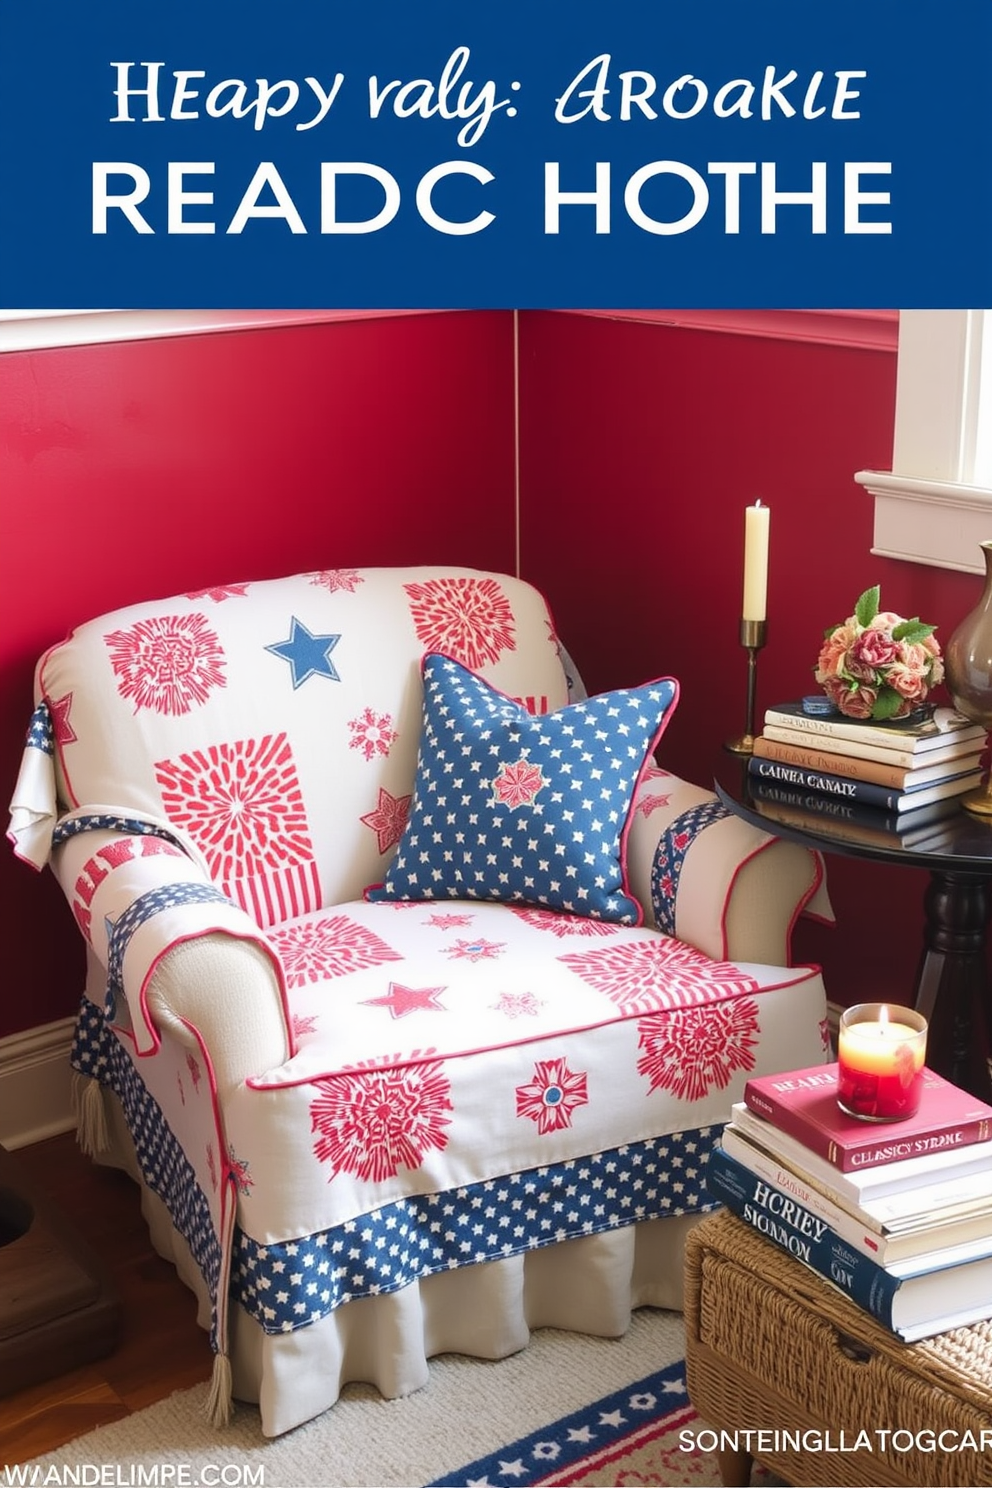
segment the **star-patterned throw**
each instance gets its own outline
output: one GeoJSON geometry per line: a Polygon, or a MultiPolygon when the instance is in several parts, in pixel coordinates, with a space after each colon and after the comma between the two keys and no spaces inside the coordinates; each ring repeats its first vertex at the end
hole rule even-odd
{"type": "Polygon", "coordinates": [[[522,903],[625,924],[641,923],[641,909],[628,890],[625,862],[627,824],[635,789],[677,701],[678,685],[670,678],[593,697],[537,717],[452,658],[431,652],[423,660],[424,711],[416,784],[407,824],[383,883],[366,890],[369,900],[485,899],[522,903]]]}

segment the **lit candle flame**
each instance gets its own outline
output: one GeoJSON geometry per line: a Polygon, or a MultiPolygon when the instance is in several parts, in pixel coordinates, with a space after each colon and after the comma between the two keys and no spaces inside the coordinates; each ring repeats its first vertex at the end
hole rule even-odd
{"type": "Polygon", "coordinates": [[[880,1033],[883,1037],[888,1031],[889,1017],[887,1007],[883,1005],[881,1005],[879,1015],[880,1033]]]}

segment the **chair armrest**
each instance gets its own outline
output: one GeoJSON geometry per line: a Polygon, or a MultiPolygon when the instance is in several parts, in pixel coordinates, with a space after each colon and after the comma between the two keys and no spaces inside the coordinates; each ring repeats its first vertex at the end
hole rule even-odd
{"type": "Polygon", "coordinates": [[[657,768],[646,773],[635,797],[627,839],[627,867],[632,891],[644,909],[645,921],[715,958],[786,966],[791,964],[791,933],[799,914],[810,913],[832,923],[833,914],[827,894],[822,855],[767,833],[728,812],[713,793],[657,768]]]}
{"type": "Polygon", "coordinates": [[[96,960],[106,973],[104,1013],[116,1027],[131,1037],[137,1055],[154,1054],[165,1028],[188,1041],[192,1024],[209,1053],[219,1088],[228,1088],[252,1074],[284,1062],[292,1052],[280,960],[257,924],[212,884],[202,865],[166,837],[95,826],[69,837],[53,850],[51,865],[96,960]]]}

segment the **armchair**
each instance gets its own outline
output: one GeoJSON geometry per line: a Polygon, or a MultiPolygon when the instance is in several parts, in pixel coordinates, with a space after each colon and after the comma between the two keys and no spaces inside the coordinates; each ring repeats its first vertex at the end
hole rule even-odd
{"type": "Polygon", "coordinates": [[[826,1059],[824,988],[817,968],[790,966],[788,935],[800,911],[829,912],[820,857],[729,817],[711,793],[665,772],[654,755],[679,689],[671,678],[573,703],[546,602],[530,585],[501,574],[434,568],[331,570],[222,587],[130,607],[82,625],[38,662],[35,712],[11,811],[10,842],[23,859],[56,872],[89,953],[72,1059],[80,1080],[80,1141],[135,1174],[155,1243],[195,1291],[215,1350],[213,1417],[222,1421],[232,1395],[259,1403],[263,1431],[276,1436],[332,1405],[347,1380],[367,1380],[392,1397],[426,1384],[429,1356],[448,1349],[496,1359],[525,1346],[531,1329],[546,1325],[620,1336],[634,1306],[680,1307],[682,1241],[709,1203],[703,1180],[707,1153],[748,1075],[826,1059]]]}

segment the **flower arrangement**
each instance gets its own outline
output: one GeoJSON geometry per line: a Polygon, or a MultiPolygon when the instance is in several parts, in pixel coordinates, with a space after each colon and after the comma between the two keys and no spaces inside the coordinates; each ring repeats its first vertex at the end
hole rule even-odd
{"type": "Polygon", "coordinates": [[[924,702],[931,687],[940,683],[945,673],[940,646],[935,637],[935,626],[879,610],[880,590],[877,585],[860,595],[853,615],[825,632],[814,675],[835,707],[849,718],[885,721],[906,717],[924,702]]]}

